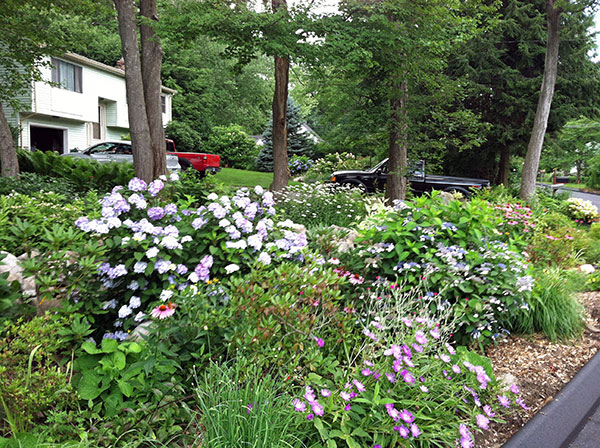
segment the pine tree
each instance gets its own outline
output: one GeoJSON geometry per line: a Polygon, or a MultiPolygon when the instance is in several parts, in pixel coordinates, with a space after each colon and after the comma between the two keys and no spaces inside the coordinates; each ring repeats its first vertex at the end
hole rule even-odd
{"type": "MultiPolygon", "coordinates": [[[[303,156],[311,156],[314,149],[314,144],[310,139],[306,133],[302,131],[302,127],[303,121],[300,112],[300,107],[295,103],[291,97],[288,97],[286,118],[287,120],[287,151],[290,158],[294,155],[303,156]]],[[[273,124],[272,117],[262,135],[264,144],[256,160],[256,166],[259,171],[268,172],[273,172],[272,128],[273,124]]]]}

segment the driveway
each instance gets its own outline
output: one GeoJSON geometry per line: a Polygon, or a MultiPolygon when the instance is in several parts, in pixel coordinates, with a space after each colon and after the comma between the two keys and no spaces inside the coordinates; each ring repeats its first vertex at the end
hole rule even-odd
{"type": "Polygon", "coordinates": [[[600,195],[585,193],[579,191],[568,189],[560,189],[557,191],[562,192],[569,193],[572,197],[581,198],[589,201],[593,203],[600,211],[600,195]]]}

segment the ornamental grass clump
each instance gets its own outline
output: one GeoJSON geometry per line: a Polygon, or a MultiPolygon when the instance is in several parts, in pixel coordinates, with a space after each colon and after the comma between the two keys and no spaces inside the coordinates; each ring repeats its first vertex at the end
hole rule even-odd
{"type": "Polygon", "coordinates": [[[289,219],[284,221],[276,219],[273,195],[257,186],[253,191],[241,189],[232,197],[213,194],[207,195],[208,203],[198,208],[189,208],[190,201],[169,202],[169,190],[178,180],[177,174],[168,179],[164,177],[148,184],[137,178],[132,179],[126,187],[118,187],[101,199],[102,209],[100,219],[81,217],[75,222],[81,230],[100,237],[107,252],[106,259],[97,268],[105,290],[103,303],[99,307],[98,314],[103,314],[104,336],[124,340],[133,326],[142,323],[156,306],[169,301],[176,290],[182,290],[191,285],[208,282],[215,277],[225,277],[237,271],[246,272],[255,264],[269,265],[272,261],[302,259],[301,253],[307,244],[306,237],[289,219]]]}
{"type": "Polygon", "coordinates": [[[501,220],[487,202],[476,198],[469,202],[446,201],[438,194],[417,198],[412,204],[397,202],[394,207],[379,206],[373,209],[368,217],[359,226],[359,236],[355,241],[357,247],[350,257],[342,257],[351,266],[353,273],[362,268],[365,277],[371,280],[381,276],[390,280],[396,279],[408,288],[424,283],[426,290],[438,292],[462,318],[454,332],[455,339],[463,344],[475,339],[483,344],[493,341],[510,330],[519,309],[526,306],[533,283],[525,257],[511,241],[503,242],[499,240],[498,226],[501,220]]]}
{"type": "MultiPolygon", "coordinates": [[[[345,369],[339,369],[333,379],[316,374],[308,374],[303,393],[294,398],[291,405],[301,421],[316,430],[310,446],[384,447],[419,446],[473,446],[473,436],[475,432],[487,430],[491,421],[498,421],[503,409],[514,404],[525,405],[518,395],[518,388],[514,387],[511,391],[502,391],[493,374],[489,360],[464,348],[456,349],[446,341],[452,329],[448,322],[441,324],[435,322],[427,304],[420,304],[416,315],[400,315],[401,308],[393,302],[405,303],[419,299],[413,293],[401,295],[395,287],[387,299],[381,296],[370,299],[374,303],[372,312],[365,316],[363,332],[365,339],[360,355],[345,369]]],[[[452,313],[445,313],[446,318],[452,320],[452,313]]]]}

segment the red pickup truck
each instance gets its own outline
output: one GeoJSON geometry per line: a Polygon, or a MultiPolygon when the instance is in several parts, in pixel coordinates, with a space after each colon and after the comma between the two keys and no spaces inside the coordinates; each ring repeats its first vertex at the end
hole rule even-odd
{"type": "Polygon", "coordinates": [[[179,163],[183,171],[191,167],[203,174],[209,173],[214,174],[221,170],[220,163],[220,156],[218,155],[201,153],[181,152],[177,152],[173,140],[169,139],[166,139],[166,144],[167,154],[176,155],[179,159],[179,163]]]}

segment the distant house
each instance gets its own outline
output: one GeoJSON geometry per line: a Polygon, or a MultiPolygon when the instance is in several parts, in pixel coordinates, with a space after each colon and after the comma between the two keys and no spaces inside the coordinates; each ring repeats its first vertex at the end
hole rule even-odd
{"type": "MultiPolygon", "coordinates": [[[[18,114],[7,107],[5,111],[10,124],[19,129],[18,146],[23,148],[66,153],[75,148],[83,149],[95,143],[105,140],[121,140],[123,135],[129,133],[128,114],[124,71],[73,53],[68,53],[61,57],[49,59],[53,67],[42,67],[42,79],[61,85],[53,85],[43,81],[33,82],[28,90],[20,98],[25,106],[18,114]]],[[[172,120],[172,96],[177,92],[162,86],[162,98],[163,126],[172,120]]]]}

